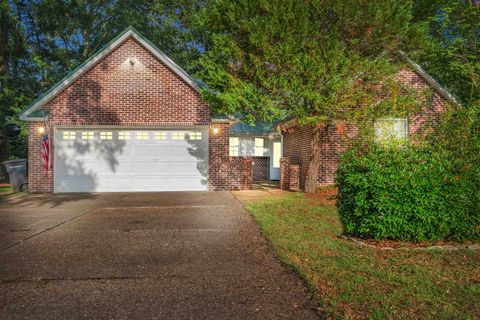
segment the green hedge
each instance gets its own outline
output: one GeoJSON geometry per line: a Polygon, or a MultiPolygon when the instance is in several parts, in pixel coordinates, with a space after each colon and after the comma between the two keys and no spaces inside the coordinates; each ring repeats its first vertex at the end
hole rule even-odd
{"type": "Polygon", "coordinates": [[[375,146],[366,149],[352,148],[342,155],[337,174],[337,184],[339,188],[339,198],[337,204],[346,234],[358,236],[364,238],[422,241],[450,240],[461,241],[469,240],[478,241],[480,237],[480,167],[478,149],[472,145],[471,140],[466,151],[458,152],[458,148],[444,148],[427,143],[422,146],[385,147],[375,146]]]}

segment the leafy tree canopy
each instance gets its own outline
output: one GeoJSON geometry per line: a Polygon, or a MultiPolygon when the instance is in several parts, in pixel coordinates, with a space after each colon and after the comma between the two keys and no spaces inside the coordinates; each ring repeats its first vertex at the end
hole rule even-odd
{"type": "Polygon", "coordinates": [[[373,0],[369,1],[315,0],[307,1],[285,0],[236,1],[216,0],[206,12],[206,22],[212,31],[212,45],[200,59],[203,69],[198,73],[212,88],[205,90],[205,96],[219,112],[241,117],[245,121],[252,122],[256,119],[271,121],[294,116],[300,123],[313,125],[309,166],[306,179],[306,191],[311,192],[315,191],[320,159],[321,126],[345,118],[367,119],[369,114],[386,111],[384,103],[377,103],[379,95],[387,96],[391,93],[395,96],[402,92],[392,79],[397,69],[390,56],[400,50],[414,52],[425,40],[425,27],[421,24],[411,24],[413,0],[373,0]]]}
{"type": "Polygon", "coordinates": [[[205,92],[205,96],[219,111],[232,115],[240,116],[246,121],[252,122],[257,118],[264,120],[276,120],[280,117],[291,116],[305,123],[316,123],[331,120],[337,117],[337,112],[364,104],[372,97],[372,88],[360,84],[383,81],[394,72],[390,59],[391,54],[400,49],[411,52],[425,40],[423,26],[419,24],[411,25],[413,1],[297,1],[291,0],[231,1],[219,0],[213,2],[206,12],[206,23],[212,32],[211,45],[201,59],[202,70],[197,74],[214,89],[205,92]]]}
{"type": "Polygon", "coordinates": [[[480,105],[480,0],[417,0],[414,9],[414,23],[424,23],[428,28],[429,45],[425,47],[425,54],[419,60],[425,69],[439,81],[447,87],[468,106],[473,104],[480,105]]]}

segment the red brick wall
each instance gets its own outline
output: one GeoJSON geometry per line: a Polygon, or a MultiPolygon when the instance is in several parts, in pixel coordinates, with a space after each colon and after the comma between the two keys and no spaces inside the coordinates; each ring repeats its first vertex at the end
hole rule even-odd
{"type": "Polygon", "coordinates": [[[283,190],[289,190],[296,191],[300,190],[301,165],[297,164],[292,164],[289,157],[285,157],[280,159],[280,188],[283,190]]]}
{"type": "Polygon", "coordinates": [[[252,165],[253,177],[253,181],[264,181],[269,180],[270,161],[270,157],[252,157],[252,165]]]}
{"type": "Polygon", "coordinates": [[[50,112],[49,117],[55,125],[60,124],[83,124],[158,125],[163,124],[204,125],[210,123],[210,111],[197,92],[131,37],[105,57],[47,104],[44,108],[50,112]],[[134,62],[133,66],[130,61],[134,62]]]}
{"type": "MultiPolygon", "coordinates": [[[[321,156],[321,163],[319,171],[318,180],[318,185],[331,185],[335,183],[335,175],[338,165],[338,158],[340,153],[347,148],[349,143],[357,134],[357,130],[354,125],[347,125],[332,125],[324,127],[322,133],[321,156]]],[[[294,126],[283,130],[283,156],[289,158],[290,164],[298,164],[300,167],[300,189],[304,187],[305,174],[309,163],[309,153],[311,146],[311,140],[312,128],[307,126],[294,126]]],[[[414,141],[440,120],[440,116],[446,109],[447,101],[437,93],[435,91],[433,95],[428,101],[425,101],[425,107],[417,114],[409,118],[409,137],[414,141]]],[[[398,75],[398,79],[410,85],[414,88],[423,89],[429,87],[428,83],[422,78],[414,72],[407,69],[402,69],[398,75]]]]}
{"type": "Polygon", "coordinates": [[[236,157],[229,157],[229,131],[230,127],[228,123],[215,123],[210,126],[209,151],[209,189],[217,191],[222,190],[237,190],[250,189],[252,181],[252,158],[236,157]],[[218,133],[214,133],[214,128],[218,128],[218,133]]]}
{"type": "Polygon", "coordinates": [[[238,157],[231,157],[230,160],[229,186],[228,190],[246,190],[252,188],[252,158],[238,157]]]}
{"type": "MultiPolygon", "coordinates": [[[[221,127],[221,132],[217,137],[210,131],[209,154],[209,186],[211,190],[224,190],[238,187],[238,179],[233,181],[229,174],[233,170],[240,170],[238,166],[231,166],[228,151],[228,123],[212,124],[209,108],[202,100],[199,94],[133,38],[128,38],[118,47],[102,59],[45,105],[43,109],[49,111],[48,129],[51,133],[50,138],[54,147],[53,130],[60,125],[105,125],[132,126],[184,126],[205,125],[221,127]]],[[[29,191],[34,192],[53,192],[53,177],[51,173],[45,176],[41,158],[41,141],[37,129],[40,123],[29,123],[29,191]]]]}
{"type": "MultiPolygon", "coordinates": [[[[412,137],[420,137],[436,124],[438,124],[442,113],[446,111],[447,101],[437,92],[430,88],[433,92],[434,94],[425,101],[425,107],[417,114],[409,118],[409,135],[412,137]]],[[[399,73],[397,77],[399,80],[407,84],[411,87],[421,90],[425,89],[429,89],[429,84],[421,77],[414,72],[408,69],[402,69],[399,73]]]]}

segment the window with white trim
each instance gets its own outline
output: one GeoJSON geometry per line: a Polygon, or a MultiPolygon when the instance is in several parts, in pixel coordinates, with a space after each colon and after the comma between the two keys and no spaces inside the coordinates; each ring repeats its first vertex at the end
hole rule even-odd
{"type": "Polygon", "coordinates": [[[128,131],[120,131],[118,134],[118,139],[121,140],[130,140],[131,136],[131,133],[128,131]]]}
{"type": "Polygon", "coordinates": [[[100,132],[99,137],[100,135],[100,140],[112,140],[112,132],[100,132]]]}
{"type": "Polygon", "coordinates": [[[76,132],[74,131],[64,131],[62,135],[64,141],[65,140],[72,140],[76,139],[76,132]]]}
{"type": "Polygon", "coordinates": [[[254,143],[254,155],[257,156],[264,156],[265,154],[265,139],[263,138],[255,138],[254,143]]]}
{"type": "Polygon", "coordinates": [[[375,131],[375,141],[382,143],[389,142],[405,142],[408,138],[408,120],[405,118],[387,118],[383,119],[378,119],[375,123],[374,127],[375,131]]]}
{"type": "Polygon", "coordinates": [[[167,132],[155,132],[154,135],[154,140],[167,140],[167,132]]]}
{"type": "Polygon", "coordinates": [[[239,155],[245,157],[255,156],[253,155],[255,154],[254,151],[255,150],[254,143],[254,139],[250,138],[243,138],[239,140],[239,155]]]}
{"type": "Polygon", "coordinates": [[[273,160],[272,167],[275,168],[280,168],[280,161],[282,153],[281,147],[282,149],[281,142],[273,142],[273,151],[272,149],[273,155],[273,160]]]}
{"type": "Polygon", "coordinates": [[[140,131],[136,132],[136,140],[149,140],[149,133],[146,131],[140,131]]]}
{"type": "Polygon", "coordinates": [[[232,156],[239,156],[239,138],[237,137],[230,137],[229,140],[229,155],[232,156]]]}
{"type": "Polygon", "coordinates": [[[202,132],[190,132],[189,137],[190,140],[202,140],[202,132]]]}
{"type": "Polygon", "coordinates": [[[84,140],[93,140],[94,138],[94,131],[82,131],[81,135],[81,139],[84,140]]]}
{"type": "Polygon", "coordinates": [[[178,132],[176,131],[172,133],[172,139],[175,140],[185,140],[185,133],[183,132],[178,132]]]}

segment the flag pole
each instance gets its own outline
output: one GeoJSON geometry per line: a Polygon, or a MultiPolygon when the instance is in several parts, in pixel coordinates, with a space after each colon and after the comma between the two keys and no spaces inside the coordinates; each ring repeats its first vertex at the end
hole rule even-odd
{"type": "MultiPolygon", "coordinates": [[[[45,178],[46,176],[47,178],[50,165],[51,159],[51,150],[50,141],[48,141],[48,158],[47,162],[45,166],[46,167],[45,174],[45,178]]],[[[44,110],[42,110],[43,119],[45,131],[46,136],[47,134],[47,139],[49,135],[49,129],[48,131],[47,123],[44,110]]]]}

